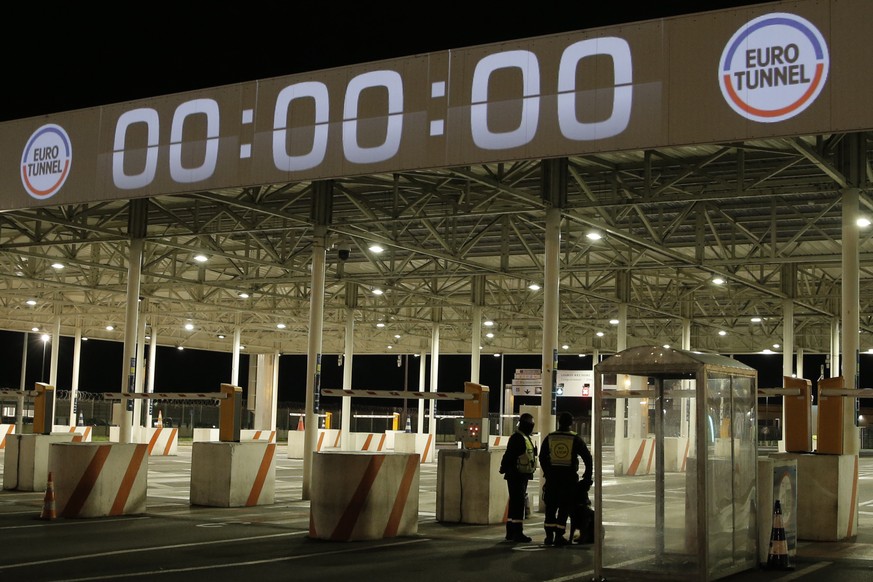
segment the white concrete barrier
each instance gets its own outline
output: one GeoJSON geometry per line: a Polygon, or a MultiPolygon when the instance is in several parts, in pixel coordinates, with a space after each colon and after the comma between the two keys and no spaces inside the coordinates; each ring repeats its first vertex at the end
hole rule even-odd
{"type": "Polygon", "coordinates": [[[148,427],[144,429],[147,433],[148,454],[151,456],[176,456],[178,453],[178,428],[160,428],[148,427]]]}
{"type": "Polygon", "coordinates": [[[0,424],[0,449],[5,449],[6,445],[6,439],[8,435],[14,434],[15,430],[15,424],[0,424]]]}
{"type": "Polygon", "coordinates": [[[355,451],[381,452],[386,451],[386,437],[385,433],[352,433],[352,442],[355,451]]]}
{"type": "Polygon", "coordinates": [[[508,502],[508,491],[505,481],[499,471],[504,450],[479,450],[441,449],[438,456],[436,519],[441,522],[473,524],[497,524],[506,522],[508,502]]]}
{"type": "Polygon", "coordinates": [[[433,463],[436,457],[434,450],[435,446],[433,435],[429,433],[420,434],[418,433],[403,433],[395,435],[395,452],[400,453],[415,453],[419,455],[421,463],[433,463]]]}
{"type": "Polygon", "coordinates": [[[72,442],[91,442],[92,430],[93,426],[75,426],[71,427],[66,425],[53,425],[52,434],[59,433],[70,433],[75,435],[72,442]]]}
{"type": "Polygon", "coordinates": [[[615,462],[615,475],[623,474],[627,476],[631,476],[648,475],[654,471],[654,438],[650,437],[645,438],[633,437],[625,438],[624,458],[622,463],[615,462]],[[620,472],[622,467],[626,467],[623,473],[620,472]]]}
{"type": "Polygon", "coordinates": [[[390,453],[328,452],[314,454],[312,480],[316,483],[331,483],[331,487],[317,487],[311,492],[309,537],[335,541],[375,540],[417,534],[419,502],[419,478],[420,460],[418,454],[390,453]]]}
{"type": "Polygon", "coordinates": [[[32,434],[19,435],[13,434],[8,436],[4,461],[3,488],[24,491],[44,491],[46,487],[49,468],[49,460],[50,444],[71,442],[74,437],[73,433],[59,433],[50,435],[32,434]]]}
{"type": "Polygon", "coordinates": [[[219,428],[193,428],[193,442],[219,442],[219,428]]]}
{"type": "Polygon", "coordinates": [[[507,444],[509,440],[509,436],[495,435],[489,435],[489,448],[506,448],[507,444]]]}
{"type": "Polygon", "coordinates": [[[58,517],[85,518],[137,514],[145,512],[147,492],[147,445],[135,443],[53,443],[51,447],[49,466],[53,479],[58,517]]]}
{"type": "MultiPolygon", "coordinates": [[[[808,453],[774,453],[769,456],[776,462],[796,459],[797,469],[797,539],[825,542],[834,542],[852,540],[858,533],[859,506],[858,499],[859,460],[857,455],[816,454],[808,453]]],[[[769,515],[768,519],[772,520],[772,506],[769,515]]]]}
{"type": "Polygon", "coordinates": [[[246,442],[205,442],[193,443],[191,469],[190,504],[195,505],[218,507],[238,507],[273,504],[275,494],[275,458],[276,444],[263,441],[248,441],[246,442]]]}
{"type": "Polygon", "coordinates": [[[240,440],[243,441],[253,440],[258,441],[264,441],[272,443],[276,443],[276,435],[277,431],[273,430],[262,430],[244,429],[240,431],[240,440]]]}
{"type": "MultiPolygon", "coordinates": [[[[335,450],[339,450],[341,445],[341,429],[318,429],[318,434],[316,443],[315,452],[319,452],[335,450]]],[[[304,439],[305,431],[295,431],[288,431],[287,453],[287,457],[293,459],[303,459],[304,453],[304,439]]]]}
{"type": "Polygon", "coordinates": [[[664,472],[685,472],[691,441],[686,437],[664,437],[664,472]]]}

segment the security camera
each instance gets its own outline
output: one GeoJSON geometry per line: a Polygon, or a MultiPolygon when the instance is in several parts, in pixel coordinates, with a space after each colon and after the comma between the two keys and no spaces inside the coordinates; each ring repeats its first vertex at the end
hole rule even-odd
{"type": "Polygon", "coordinates": [[[349,258],[350,254],[350,249],[348,245],[340,245],[338,248],[338,257],[341,261],[345,261],[349,258]]]}

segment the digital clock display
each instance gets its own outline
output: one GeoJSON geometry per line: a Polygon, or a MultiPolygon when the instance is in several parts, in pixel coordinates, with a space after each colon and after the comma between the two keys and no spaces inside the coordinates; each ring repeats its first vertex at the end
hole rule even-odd
{"type": "MultiPolygon", "coordinates": [[[[707,143],[776,135],[781,126],[770,122],[762,131],[725,101],[719,83],[721,55],[744,26],[765,12],[760,7],[641,23],[637,25],[576,32],[429,54],[158,97],[0,124],[0,210],[40,205],[127,198],[292,181],[309,181],[357,175],[575,155],[693,143],[707,143]]],[[[829,89],[840,81],[833,73],[784,130],[791,135],[829,129],[839,114],[838,99],[846,94],[829,89]]],[[[848,24],[873,18],[871,3],[851,3],[844,7],[802,2],[805,27],[836,35],[830,12],[845,10],[838,22],[848,24]]],[[[830,53],[852,62],[867,62],[873,55],[865,43],[846,43],[830,53]]],[[[871,127],[873,114],[846,107],[857,126],[871,127]]],[[[759,45],[769,43],[765,30],[754,37],[759,45]]],[[[833,42],[827,35],[818,35],[818,46],[833,42]]],[[[844,70],[834,62],[831,71],[844,70]]]]}

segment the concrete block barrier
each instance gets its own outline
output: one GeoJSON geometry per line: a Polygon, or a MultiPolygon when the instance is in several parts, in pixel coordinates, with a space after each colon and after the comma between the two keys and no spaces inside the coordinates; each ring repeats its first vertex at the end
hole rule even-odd
{"type": "Polygon", "coordinates": [[[58,516],[69,518],[88,518],[123,515],[140,514],[145,512],[147,492],[147,445],[135,443],[52,443],[49,464],[53,478],[58,516]]]}
{"type": "Polygon", "coordinates": [[[49,462],[50,444],[71,442],[75,435],[71,433],[55,433],[50,435],[34,434],[19,435],[13,434],[8,436],[4,460],[3,489],[26,491],[44,491],[46,487],[49,469],[49,462]]]}
{"type": "Polygon", "coordinates": [[[269,504],[274,503],[275,487],[275,460],[276,444],[263,441],[249,441],[245,442],[195,442],[192,447],[190,504],[217,507],[240,507],[269,504]]]}
{"type": "MultiPolygon", "coordinates": [[[[319,429],[315,449],[316,452],[335,450],[339,450],[341,445],[341,429],[319,429]]],[[[287,457],[293,459],[303,459],[304,453],[304,438],[305,432],[301,430],[288,432],[287,453],[287,457]]]]}
{"type": "Polygon", "coordinates": [[[495,435],[489,435],[489,448],[506,448],[507,444],[509,440],[509,436],[495,435]]]}
{"type": "Polygon", "coordinates": [[[0,449],[5,449],[6,445],[6,440],[8,435],[14,434],[15,430],[15,424],[0,424],[0,449]]]}
{"type": "Polygon", "coordinates": [[[392,453],[327,452],[314,454],[312,480],[316,483],[333,483],[330,487],[314,488],[311,494],[309,534],[311,538],[339,541],[373,540],[416,535],[418,526],[420,458],[418,454],[392,453]]]}
{"type": "Polygon", "coordinates": [[[70,433],[74,435],[72,442],[91,442],[92,438],[92,426],[75,426],[71,427],[66,425],[53,425],[52,434],[59,433],[70,433]]]}
{"type": "Polygon", "coordinates": [[[273,430],[262,430],[244,429],[240,431],[240,439],[243,441],[249,440],[264,441],[272,443],[276,443],[276,435],[277,431],[273,430]]]}
{"type": "Polygon", "coordinates": [[[419,455],[421,463],[430,463],[436,460],[434,437],[429,433],[422,434],[414,433],[404,433],[395,435],[395,452],[402,453],[415,453],[419,455]]]}
{"type": "Polygon", "coordinates": [[[178,428],[146,428],[148,439],[148,454],[151,456],[176,456],[178,453],[178,428]]]}
{"type": "Polygon", "coordinates": [[[352,438],[354,450],[358,451],[381,452],[386,450],[386,437],[385,433],[353,433],[352,438]]]}
{"type": "Polygon", "coordinates": [[[219,442],[219,428],[193,428],[193,442],[219,442]]]}

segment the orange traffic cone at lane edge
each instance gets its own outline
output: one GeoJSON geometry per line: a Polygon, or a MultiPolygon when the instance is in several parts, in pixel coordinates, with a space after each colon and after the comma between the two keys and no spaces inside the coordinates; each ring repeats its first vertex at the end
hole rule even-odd
{"type": "Polygon", "coordinates": [[[304,430],[304,424],[303,415],[300,415],[298,418],[297,430],[300,431],[304,430]]]}
{"type": "Polygon", "coordinates": [[[40,519],[47,520],[52,520],[57,517],[55,495],[52,474],[50,471],[48,475],[47,485],[44,498],[44,503],[42,511],[40,515],[40,519]]]}
{"type": "Polygon", "coordinates": [[[158,415],[158,417],[155,426],[157,428],[163,428],[162,411],[159,410],[158,415]]]}
{"type": "Polygon", "coordinates": [[[774,505],[773,527],[771,533],[770,545],[767,564],[767,569],[782,570],[790,570],[792,567],[789,562],[788,547],[782,518],[781,505],[779,500],[775,500],[774,505]]]}

